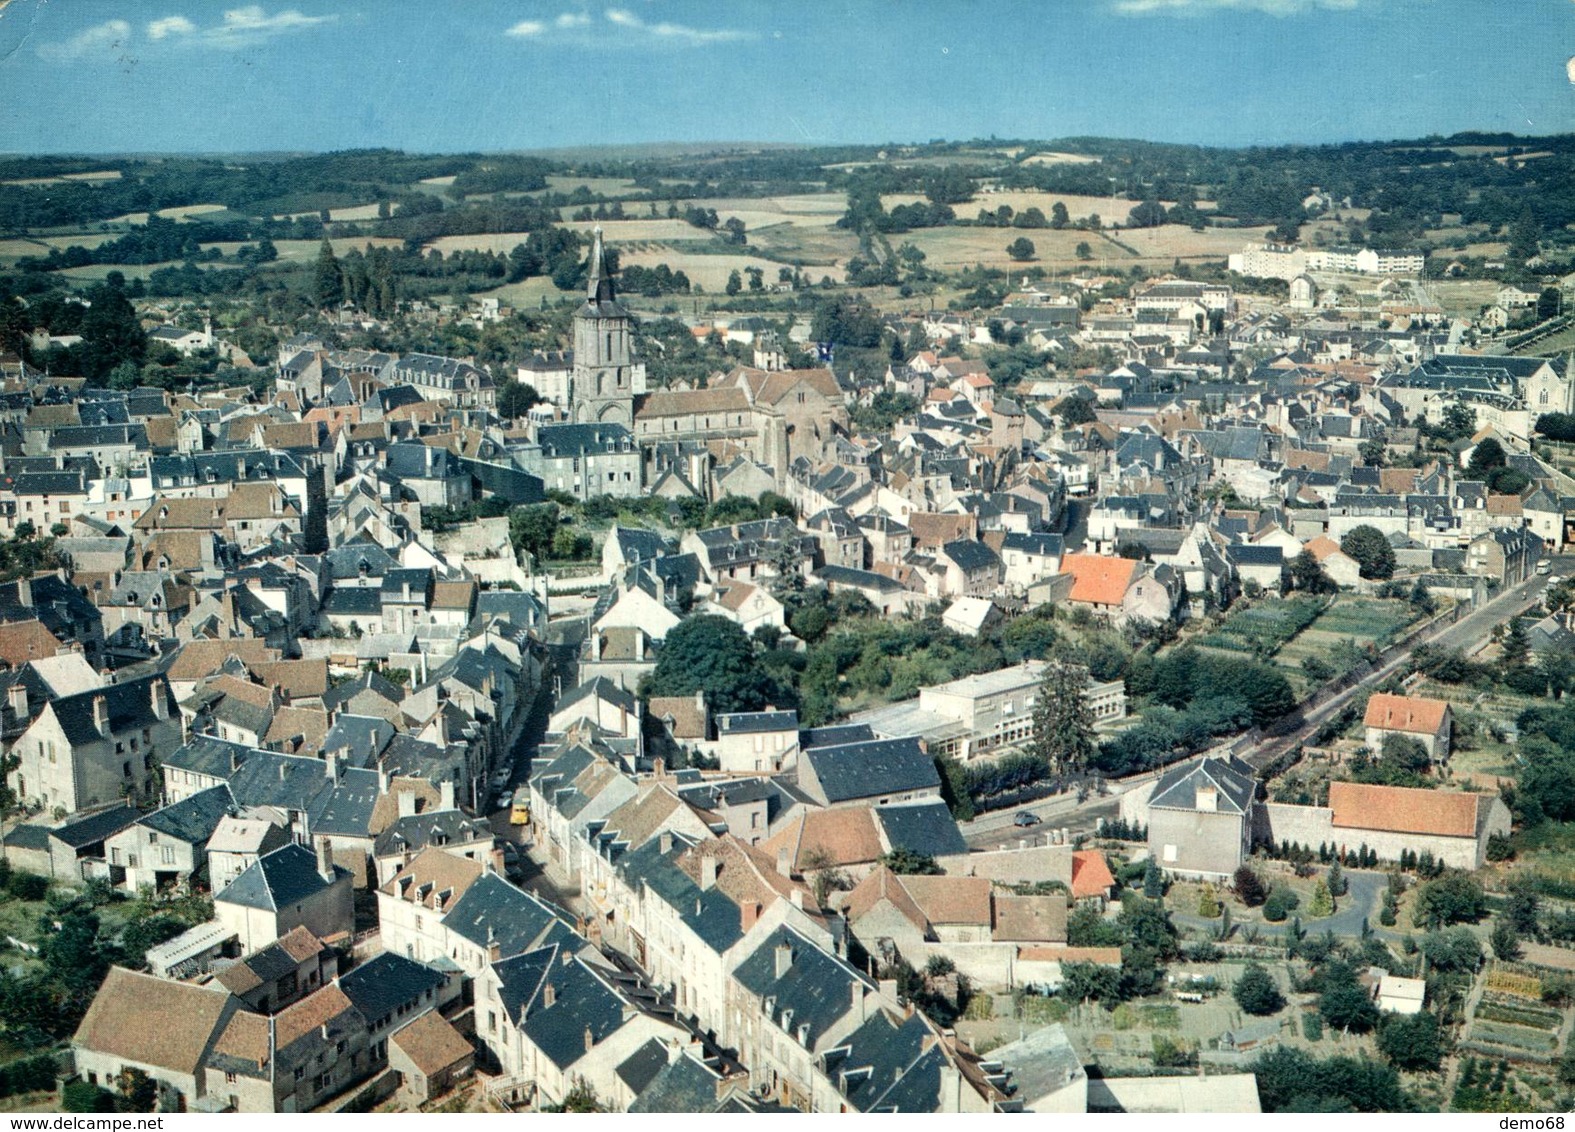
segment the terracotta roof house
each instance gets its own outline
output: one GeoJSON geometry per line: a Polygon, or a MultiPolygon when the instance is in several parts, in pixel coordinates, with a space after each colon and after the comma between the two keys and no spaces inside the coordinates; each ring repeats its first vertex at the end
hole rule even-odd
{"type": "Polygon", "coordinates": [[[1485,864],[1489,838],[1509,835],[1511,823],[1510,812],[1498,795],[1338,782],[1331,783],[1327,807],[1312,807],[1271,803],[1264,806],[1265,838],[1307,844],[1323,843],[1351,850],[1364,846],[1386,861],[1398,861],[1404,853],[1429,852],[1437,860],[1451,867],[1474,870],[1485,864]]]}
{"type": "Polygon", "coordinates": [[[1446,762],[1450,754],[1452,729],[1452,709],[1447,701],[1422,697],[1409,697],[1380,692],[1372,695],[1368,702],[1364,721],[1366,745],[1375,753],[1380,753],[1385,739],[1393,735],[1414,739],[1421,742],[1435,763],[1446,762]]]}
{"type": "Polygon", "coordinates": [[[1079,850],[1073,852],[1071,889],[1074,901],[1088,899],[1106,900],[1112,893],[1116,883],[1102,852],[1095,850],[1079,850]]]}
{"type": "Polygon", "coordinates": [[[1153,567],[1133,559],[1085,554],[1066,554],[1061,561],[1061,573],[1072,578],[1066,601],[1083,606],[1118,623],[1131,619],[1163,621],[1172,615],[1179,600],[1180,591],[1176,576],[1169,566],[1153,567]]]}
{"type": "Polygon", "coordinates": [[[113,966],[103,982],[72,1039],[77,1072],[89,1082],[113,1090],[115,1078],[124,1068],[139,1068],[169,1093],[179,1096],[187,1107],[204,1095],[202,1063],[220,1034],[241,1004],[219,985],[201,986],[171,981],[113,966]]]}

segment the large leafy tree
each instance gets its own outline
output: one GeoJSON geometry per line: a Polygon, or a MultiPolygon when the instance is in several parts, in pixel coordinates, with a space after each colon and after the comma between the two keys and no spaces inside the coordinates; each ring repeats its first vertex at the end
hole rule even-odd
{"type": "Polygon", "coordinates": [[[1452,872],[1428,882],[1419,889],[1413,911],[1413,924],[1435,928],[1445,925],[1480,919],[1487,909],[1482,885],[1475,877],[1463,872],[1452,872]]]}
{"type": "Polygon", "coordinates": [[[1033,715],[1033,729],[1030,752],[1056,770],[1076,770],[1085,767],[1094,752],[1093,732],[1094,718],[1085,693],[1088,676],[1087,668],[1062,661],[1049,661],[1045,667],[1037,692],[1033,715]]]}
{"type": "Polygon", "coordinates": [[[98,379],[105,378],[119,366],[128,362],[140,365],[147,353],[146,339],[133,306],[121,287],[107,283],[89,290],[86,296],[89,304],[82,315],[78,332],[83,338],[77,349],[83,376],[98,379]]]}
{"type": "Polygon", "coordinates": [[[1385,580],[1393,575],[1396,564],[1394,550],[1382,532],[1370,525],[1363,524],[1354,528],[1345,535],[1341,542],[1341,550],[1359,563],[1361,577],[1368,579],[1385,580]]]}
{"type": "Polygon", "coordinates": [[[669,632],[650,680],[649,694],[659,696],[691,696],[703,690],[714,712],[759,711],[770,705],[781,707],[793,706],[791,692],[780,685],[757,661],[751,641],[739,625],[716,615],[700,615],[687,619],[669,632]]]}
{"type": "Polygon", "coordinates": [[[1363,1033],[1372,1028],[1379,1018],[1378,1008],[1358,981],[1354,969],[1343,963],[1330,963],[1322,974],[1323,988],[1319,998],[1318,1009],[1325,1022],[1332,1027],[1363,1033]]]}
{"type": "Polygon", "coordinates": [[[1428,1012],[1422,1012],[1408,1016],[1389,1016],[1378,1033],[1377,1044],[1380,1053],[1395,1067],[1402,1070],[1437,1072],[1445,1050],[1436,1015],[1428,1012]]]}
{"type": "Polygon", "coordinates": [[[1273,978],[1264,967],[1255,963],[1248,963],[1232,989],[1233,996],[1242,1010],[1249,1014],[1263,1016],[1276,1013],[1284,1006],[1285,1000],[1273,978]]]}
{"type": "Polygon", "coordinates": [[[1309,550],[1302,550],[1292,561],[1289,566],[1289,572],[1295,589],[1313,594],[1332,593],[1339,588],[1325,572],[1315,556],[1309,550]]]}

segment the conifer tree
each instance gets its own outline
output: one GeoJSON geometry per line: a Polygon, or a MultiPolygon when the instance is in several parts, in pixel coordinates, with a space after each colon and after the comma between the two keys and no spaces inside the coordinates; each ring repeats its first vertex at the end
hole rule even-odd
{"type": "Polygon", "coordinates": [[[1038,688],[1034,711],[1030,752],[1058,772],[1078,771],[1086,766],[1094,751],[1093,733],[1094,719],[1086,696],[1087,668],[1061,661],[1052,660],[1047,663],[1038,688]]]}

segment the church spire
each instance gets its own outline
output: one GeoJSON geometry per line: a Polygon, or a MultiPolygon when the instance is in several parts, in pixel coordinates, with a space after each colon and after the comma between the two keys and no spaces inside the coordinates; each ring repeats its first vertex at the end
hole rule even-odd
{"type": "Polygon", "coordinates": [[[587,300],[592,303],[614,302],[612,278],[606,262],[601,229],[598,225],[593,231],[593,242],[590,259],[587,289],[587,300]]]}

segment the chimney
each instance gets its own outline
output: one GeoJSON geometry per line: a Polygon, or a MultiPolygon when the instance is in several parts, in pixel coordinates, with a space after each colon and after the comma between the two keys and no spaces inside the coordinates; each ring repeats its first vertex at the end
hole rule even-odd
{"type": "MultiPolygon", "coordinates": [[[[556,1000],[556,994],[555,985],[549,981],[544,984],[542,992],[542,999],[544,1007],[550,1007],[554,1005],[556,1000]]],[[[491,946],[495,947],[498,945],[494,944],[491,946]]]]}
{"type": "Polygon", "coordinates": [[[160,681],[154,680],[149,684],[151,706],[154,716],[161,721],[167,719],[167,704],[160,681]]]}
{"type": "Polygon", "coordinates": [[[757,923],[761,910],[760,902],[746,899],[740,903],[741,921],[741,931],[747,933],[757,923]]]}
{"type": "Polygon", "coordinates": [[[1195,790],[1195,809],[1200,812],[1217,812],[1218,806],[1218,790],[1213,786],[1200,787],[1195,790]]]}
{"type": "Polygon", "coordinates": [[[793,958],[792,946],[784,940],[776,946],[774,955],[775,963],[775,977],[780,980],[785,976],[792,966],[793,958]]]}
{"type": "Polygon", "coordinates": [[[587,1053],[591,1052],[595,1044],[594,1034],[588,1025],[584,1030],[584,1048],[587,1053]]]}
{"type": "Polygon", "coordinates": [[[397,813],[400,818],[415,816],[416,812],[416,794],[412,791],[403,791],[397,794],[397,813]]]}
{"type": "Polygon", "coordinates": [[[857,1022],[865,1022],[865,988],[862,982],[855,979],[850,982],[851,992],[851,1005],[853,1014],[857,1022]]]}
{"type": "Polygon", "coordinates": [[[900,1006],[897,980],[893,979],[882,979],[878,982],[880,998],[895,1010],[900,1006]]]}
{"type": "Polygon", "coordinates": [[[778,874],[784,877],[791,877],[791,866],[788,849],[785,847],[778,849],[777,853],[776,868],[778,874]]]}
{"type": "Polygon", "coordinates": [[[336,876],[335,868],[332,859],[332,851],[326,839],[317,841],[317,868],[319,874],[325,882],[332,883],[336,876]]]}
{"type": "Polygon", "coordinates": [[[411,590],[409,580],[402,582],[402,601],[408,603],[411,599],[411,590]]]}
{"type": "Polygon", "coordinates": [[[663,831],[659,836],[659,853],[664,856],[671,852],[673,845],[672,835],[670,831],[663,831]]]}
{"type": "MultiPolygon", "coordinates": [[[[488,959],[489,963],[498,963],[501,959],[501,943],[495,939],[489,939],[488,946],[488,959]]],[[[547,985],[547,1005],[551,1005],[553,994],[551,983],[547,985]]]]}
{"type": "Polygon", "coordinates": [[[804,890],[799,887],[795,887],[791,892],[790,899],[793,906],[801,910],[804,908],[804,890]]]}
{"type": "Polygon", "coordinates": [[[658,756],[653,761],[653,777],[660,780],[666,776],[666,764],[664,758],[658,756]]]}
{"type": "Polygon", "coordinates": [[[19,604],[25,607],[32,607],[33,601],[31,578],[24,577],[18,580],[17,584],[18,600],[19,604]]]}
{"type": "Polygon", "coordinates": [[[716,884],[718,867],[717,859],[713,856],[705,855],[700,858],[700,867],[699,886],[702,891],[708,891],[714,888],[716,884]]]}
{"type": "Polygon", "coordinates": [[[337,752],[326,752],[324,758],[326,776],[330,782],[337,784],[339,780],[339,758],[337,752]]]}
{"type": "Polygon", "coordinates": [[[8,699],[9,705],[14,715],[20,719],[28,715],[28,700],[25,686],[19,682],[11,685],[8,690],[8,699]]]}
{"type": "Polygon", "coordinates": [[[439,808],[446,811],[455,809],[455,784],[450,780],[445,780],[439,783],[440,803],[439,808]]]}
{"type": "Polygon", "coordinates": [[[95,729],[102,735],[107,737],[109,733],[109,719],[106,695],[100,694],[93,697],[92,703],[95,729]]]}

